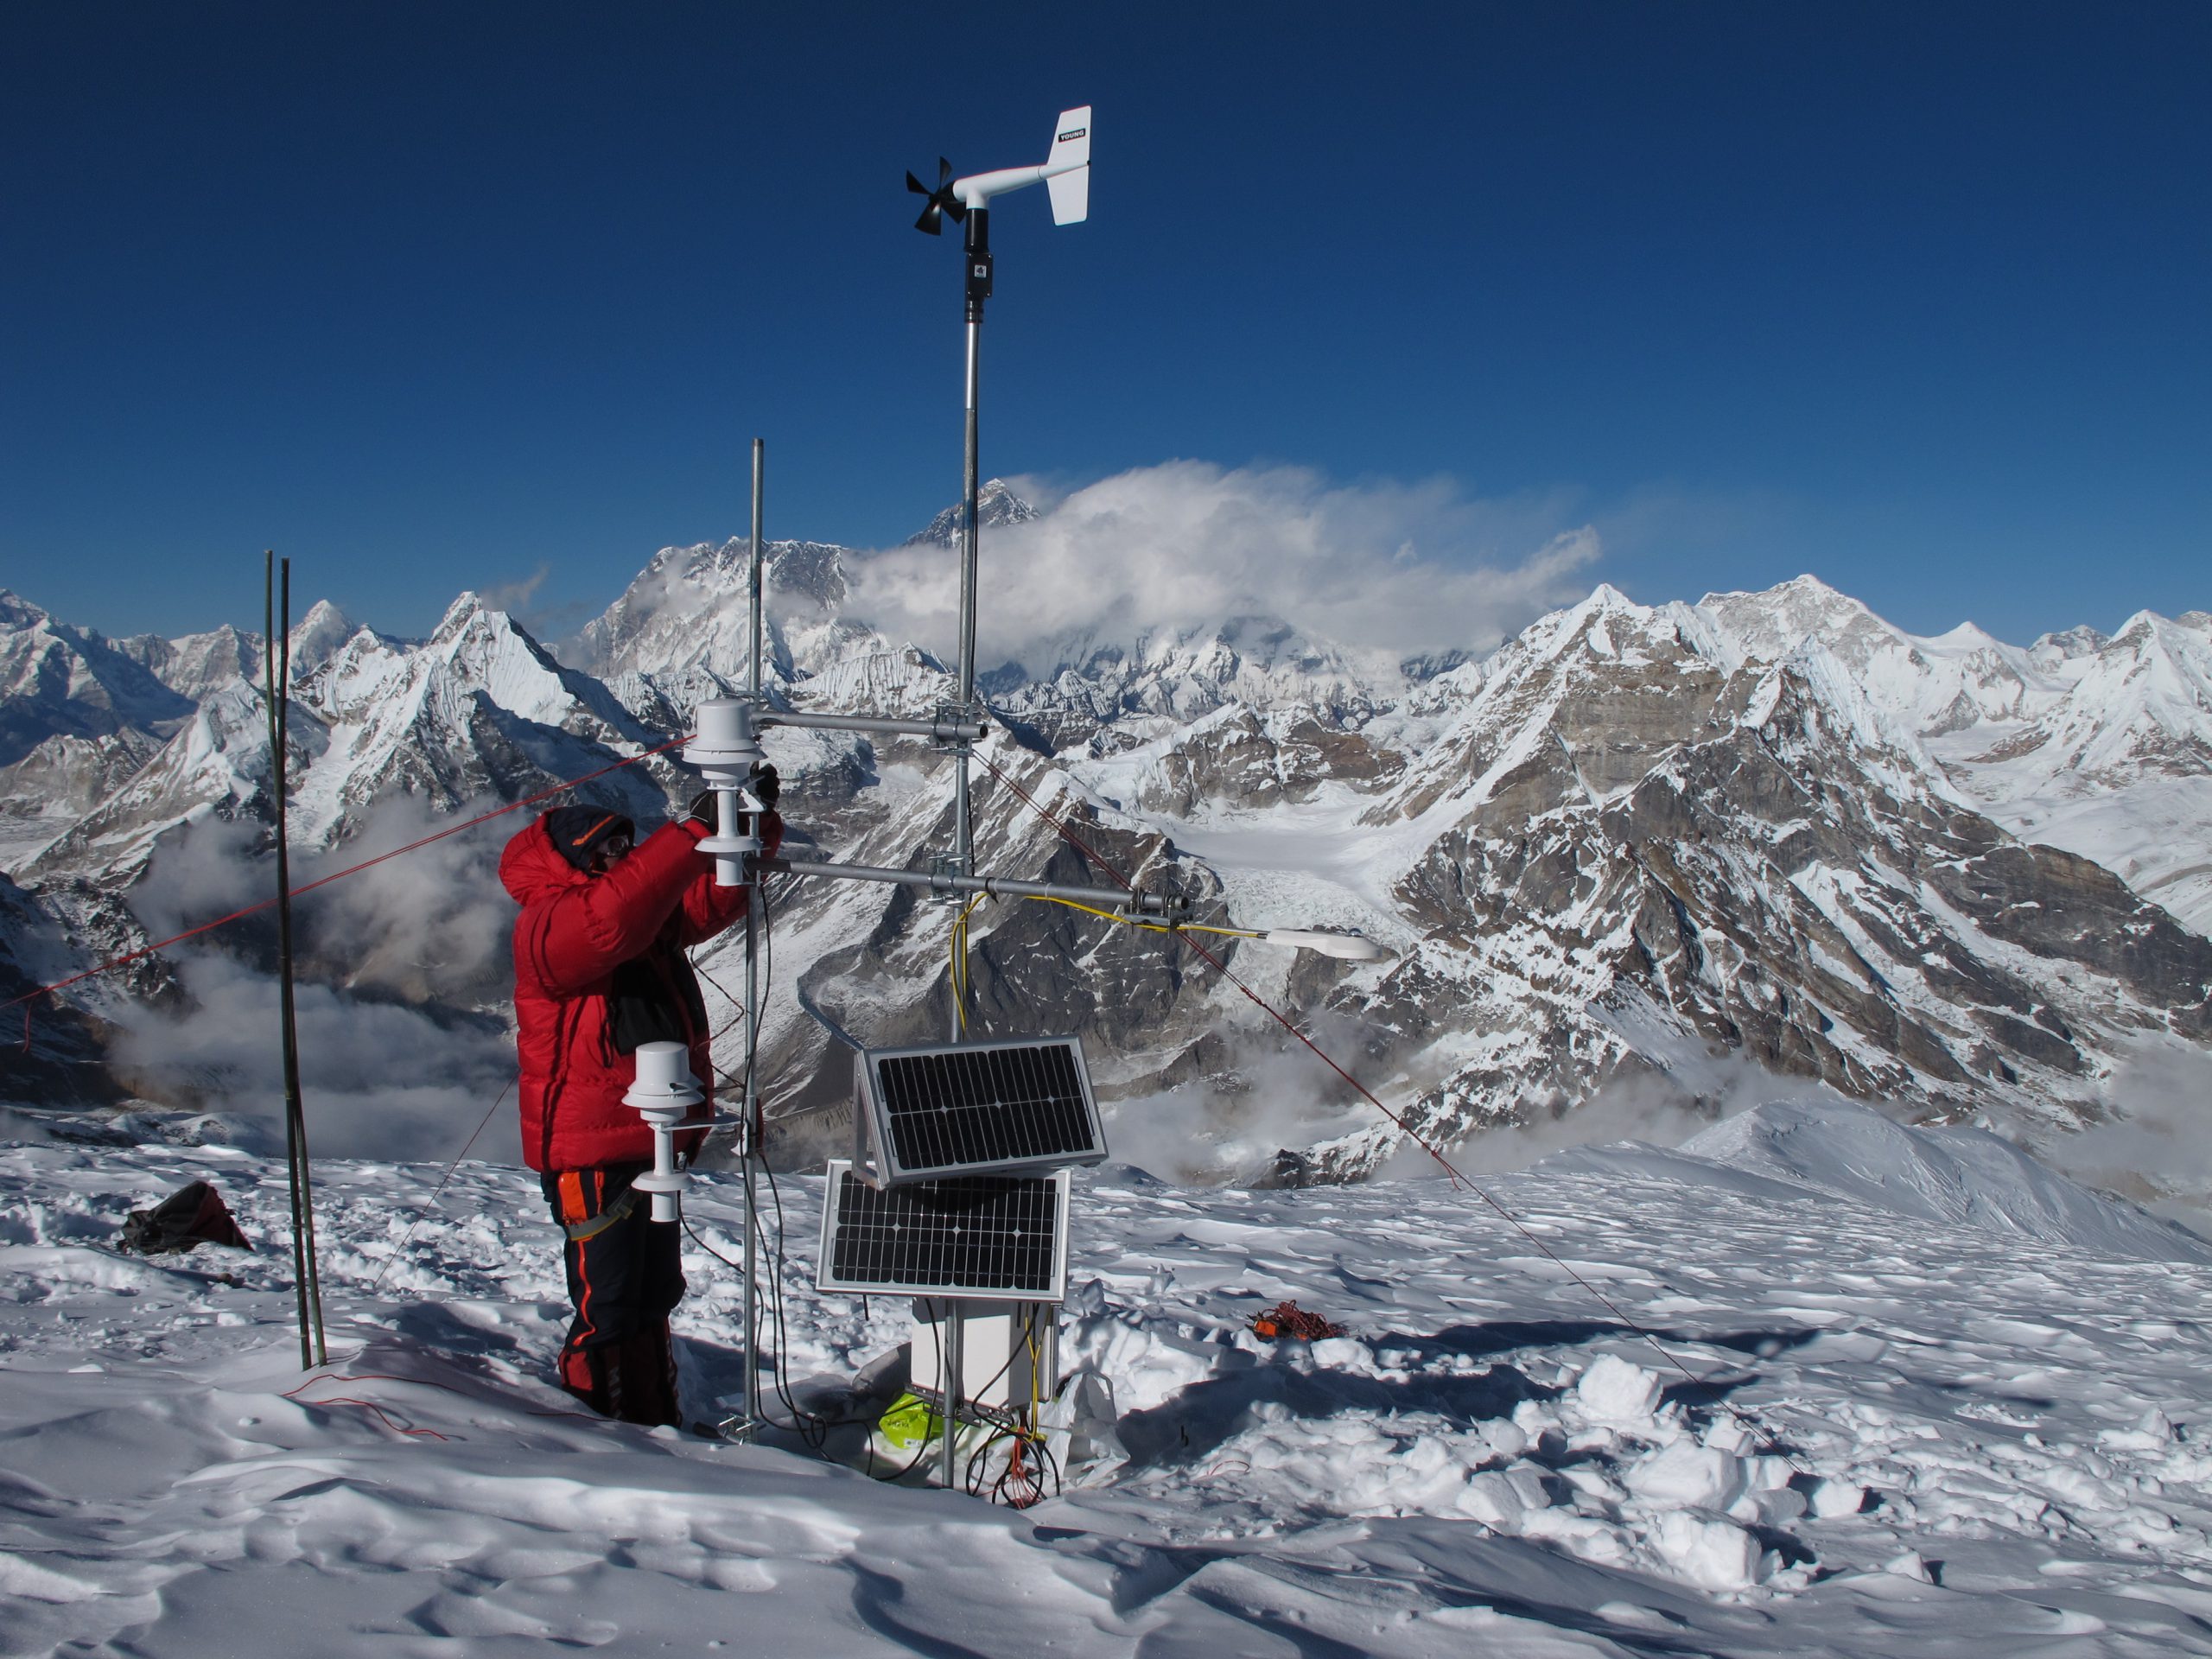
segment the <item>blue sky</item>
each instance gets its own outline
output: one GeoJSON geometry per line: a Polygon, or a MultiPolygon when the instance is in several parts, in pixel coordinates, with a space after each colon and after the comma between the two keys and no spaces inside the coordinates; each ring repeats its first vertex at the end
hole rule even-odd
{"type": "Polygon", "coordinates": [[[957,494],[960,468],[958,257],[914,232],[900,174],[1039,160],[1062,106],[1096,105],[1091,221],[1056,230],[1039,192],[1008,199],[994,218],[1000,277],[985,346],[984,465],[1069,486],[1168,461],[1306,470],[1343,490],[1437,489],[1469,505],[1421,555],[1446,563],[1525,559],[1549,533],[1594,524],[1605,552],[1581,573],[1651,601],[1815,573],[1920,632],[1972,618],[2005,637],[2212,605],[2212,9],[2201,5],[1605,4],[1111,8],[493,4],[87,4],[1,13],[0,584],[111,633],[258,620],[260,548],[294,557],[296,589],[397,632],[426,632],[455,590],[540,582],[526,603],[550,627],[605,604],[658,545],[742,533],[750,439],[769,442],[769,531],[873,546],[899,540],[957,494]]]}

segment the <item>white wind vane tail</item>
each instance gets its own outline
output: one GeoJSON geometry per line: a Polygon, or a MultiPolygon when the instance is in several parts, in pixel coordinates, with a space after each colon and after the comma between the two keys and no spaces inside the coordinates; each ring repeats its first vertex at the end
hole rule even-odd
{"type": "Polygon", "coordinates": [[[1054,140],[1043,169],[1056,226],[1081,222],[1087,218],[1090,174],[1091,105],[1063,111],[1056,125],[1054,140]]]}

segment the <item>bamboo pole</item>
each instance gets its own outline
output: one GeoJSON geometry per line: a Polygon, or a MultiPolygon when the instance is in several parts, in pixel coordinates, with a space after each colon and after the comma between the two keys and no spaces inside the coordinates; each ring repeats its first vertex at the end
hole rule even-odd
{"type": "Polygon", "coordinates": [[[311,1171],[301,1090],[296,1028],[288,839],[289,578],[289,557],[278,563],[271,550],[265,555],[265,660],[271,754],[271,787],[275,810],[282,1052],[289,1192],[303,1370],[327,1363],[313,1213],[311,1171]]]}

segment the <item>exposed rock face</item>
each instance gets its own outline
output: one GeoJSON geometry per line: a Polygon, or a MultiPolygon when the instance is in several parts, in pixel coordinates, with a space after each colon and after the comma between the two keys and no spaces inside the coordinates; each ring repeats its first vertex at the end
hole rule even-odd
{"type": "MultiPolygon", "coordinates": [[[[1431,1137],[1570,1109],[1607,1087],[1709,1103],[1752,1065],[1945,1119],[1991,1113],[2060,1125],[2097,1118],[2113,1070],[2133,1043],[2212,1043],[2212,941],[2156,901],[2212,867],[2207,830],[2162,836],[2164,863],[2099,859],[2101,825],[2171,789],[2212,785],[2212,618],[2136,619],[2110,639],[2081,629],[2019,651],[1967,626],[1932,640],[1903,634],[1835,590],[1805,577],[1769,592],[1646,608],[1607,588],[1533,624],[1489,657],[1373,662],[1277,619],[1243,616],[1171,638],[1084,635],[982,679],[999,721],[975,772],[979,868],[1078,885],[1173,884],[1213,923],[1358,925],[1402,954],[1361,967],[1217,936],[1147,932],[1065,906],[1006,900],[967,908],[970,1030],[1080,1033],[1108,1095],[1188,1097],[1194,1141],[1295,1096],[1280,1151],[1221,1171],[1281,1182],[1359,1176],[1390,1156],[1402,1138],[1327,1072],[1270,1071],[1288,1042],[1239,988],[1287,1010],[1415,1128],[1431,1137]],[[2020,834],[2057,800],[2073,813],[2057,845],[2020,834]]],[[[294,634],[292,827],[304,857],[397,843],[382,815],[407,813],[410,833],[609,767],[683,731],[691,705],[746,683],[747,548],[736,542],[664,550],[562,657],[466,594],[425,642],[388,639],[319,607],[294,634]]],[[[0,893],[8,938],[78,938],[79,961],[130,938],[160,851],[217,844],[248,858],[264,847],[271,773],[254,638],[221,634],[110,646],[9,597],[0,626],[16,753],[0,776],[0,834],[25,887],[0,893]]],[[[760,1078],[787,1159],[818,1156],[848,1133],[851,1049],[947,1035],[955,909],[901,887],[785,880],[769,892],[760,1078]]],[[[952,697],[944,664],[849,613],[851,552],[819,543],[768,544],[766,685],[778,703],[860,713],[927,715],[952,697]]],[[[795,853],[922,869],[950,845],[949,758],[925,743],[772,728],[795,853]]],[[[480,1018],[497,1000],[482,955],[417,948],[415,934],[354,918],[374,937],[309,930],[309,956],[334,978],[480,1018]]],[[[587,797],[651,821],[692,788],[675,766],[652,759],[592,780],[587,797]]],[[[62,1023],[39,1085],[96,1096],[99,1025],[62,1023]]],[[[504,826],[448,873],[481,893],[504,826]]],[[[717,984],[735,990],[743,952],[728,938],[699,957],[717,984]]],[[[1020,523],[1028,509],[1001,492],[988,524],[1020,523]]],[[[134,991],[180,995],[152,964],[134,991]]],[[[741,1065],[741,1031],[717,1054],[741,1065]]]]}
{"type": "MultiPolygon", "coordinates": [[[[1364,806],[1373,776],[1335,774],[1312,785],[1344,834],[1372,838],[1360,878],[1417,937],[1401,963],[1346,976],[1327,996],[1332,1009],[1370,1022],[1369,1060],[1381,1073],[1434,1077],[1410,1109],[1414,1122],[1447,1140],[1472,1125],[1541,1113],[1631,1078],[1693,1103],[1713,1087],[1707,1059],[1723,1053],[1948,1118],[2004,1107],[2078,1121],[2101,1111],[2098,1084],[2130,1039],[2155,1033],[2202,1041],[2212,946],[2088,859],[2017,841],[1965,800],[1912,734],[1881,712],[1831,649],[1766,660],[1718,629],[1706,607],[1643,608],[1604,588],[1583,605],[1540,621],[1472,672],[1456,670],[1359,729],[1363,745],[1412,757],[1364,806]]],[[[1075,768],[1093,788],[1142,812],[1218,820],[1223,803],[1281,809],[1284,794],[1257,715],[1242,709],[1194,723],[1153,745],[1075,768]]],[[[1390,1136],[1367,1133],[1296,1152],[1295,1178],[1367,1167],[1390,1136]]]]}
{"type": "MultiPolygon", "coordinates": [[[[0,1102],[99,1105],[119,1100],[124,1094],[105,1062],[105,1027],[74,1000],[50,995],[35,997],[9,1011],[5,1022],[10,1052],[0,1082],[0,1102]]],[[[6,878],[0,875],[0,1003],[29,997],[36,987],[67,976],[76,959],[53,914],[6,878]]]]}

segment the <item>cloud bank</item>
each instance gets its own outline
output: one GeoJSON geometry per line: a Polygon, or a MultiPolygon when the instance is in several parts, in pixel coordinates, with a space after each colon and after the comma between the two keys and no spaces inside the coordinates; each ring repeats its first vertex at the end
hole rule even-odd
{"type": "MultiPolygon", "coordinates": [[[[480,1122],[485,1125],[471,1155],[489,1161],[519,1162],[512,1039],[491,1022],[444,1026],[417,1007],[361,1000],[326,985],[302,982],[296,993],[304,1103],[311,1151],[316,1155],[441,1161],[457,1154],[480,1122]]],[[[136,1006],[126,1014],[114,1055],[123,1070],[159,1098],[259,1122],[280,1139],[283,1099],[277,982],[230,958],[209,954],[187,960],[178,971],[193,1006],[175,1014],[136,1006]]]]}
{"type": "MultiPolygon", "coordinates": [[[[1579,597],[1587,583],[1578,574],[1600,555],[1595,531],[1550,531],[1557,514],[1543,502],[1486,503],[1468,499],[1451,482],[1332,484],[1309,470],[1287,467],[1226,469],[1206,462],[1176,461],[1128,472],[1070,493],[1034,521],[986,531],[981,655],[985,663],[1023,659],[1057,642],[1081,635],[1124,640],[1252,614],[1274,616],[1329,642],[1400,656],[1451,649],[1484,650],[1543,612],[1579,597]]],[[[957,567],[942,547],[891,549],[854,562],[852,613],[928,646],[949,646],[957,633],[957,567]]]]}
{"type": "MultiPolygon", "coordinates": [[[[519,813],[478,833],[451,837],[297,899],[293,910],[300,972],[296,1009],[311,1148],[319,1155],[442,1160],[457,1153],[496,1099],[505,1096],[472,1149],[476,1159],[518,1161],[514,1048],[505,1012],[512,981],[507,946],[515,907],[497,880],[496,861],[507,837],[529,820],[519,813]]],[[[162,1104],[248,1120],[281,1145],[282,1083],[273,916],[268,912],[188,946],[175,968],[186,1000],[175,1008],[135,1004],[113,1014],[119,1032],[111,1055],[129,1085],[162,1104]]],[[[130,902],[142,924],[159,937],[267,897],[274,880],[271,861],[253,855],[263,833],[257,824],[211,820],[168,837],[130,902]]],[[[453,823],[410,797],[380,804],[357,838],[321,853],[295,849],[293,880],[301,885],[453,823]]]]}

